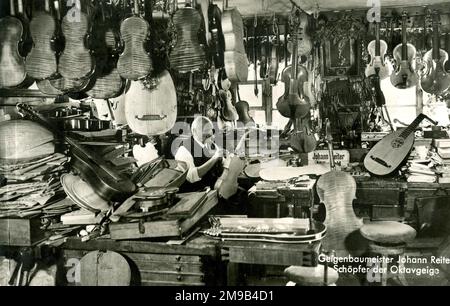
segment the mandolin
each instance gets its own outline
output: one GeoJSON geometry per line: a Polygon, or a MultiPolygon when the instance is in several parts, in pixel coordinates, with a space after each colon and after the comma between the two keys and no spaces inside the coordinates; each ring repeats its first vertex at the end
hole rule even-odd
{"type": "Polygon", "coordinates": [[[380,23],[375,22],[376,39],[370,42],[367,49],[370,55],[371,59],[369,63],[366,67],[365,72],[366,77],[376,74],[380,77],[381,81],[386,78],[391,74],[391,70],[388,62],[385,61],[385,58],[388,46],[386,42],[380,39],[380,23]]]}
{"type": "Polygon", "coordinates": [[[172,21],[176,29],[177,33],[176,45],[170,55],[170,63],[172,68],[180,73],[184,73],[197,71],[201,69],[205,63],[206,59],[205,51],[204,50],[199,39],[199,32],[201,27],[202,19],[201,15],[194,7],[184,7],[177,10],[173,16],[172,21]]]}
{"type": "Polygon", "coordinates": [[[356,193],[356,183],[354,178],[349,174],[345,172],[336,170],[335,167],[331,128],[328,118],[326,121],[326,135],[329,153],[331,171],[321,175],[317,182],[316,188],[321,202],[325,205],[326,211],[325,224],[328,230],[327,235],[323,242],[325,247],[329,250],[335,250],[337,256],[347,256],[354,245],[350,245],[348,242],[351,235],[358,231],[363,224],[363,221],[355,215],[353,208],[353,203],[356,193]]]}
{"type": "Polygon", "coordinates": [[[298,37],[299,13],[297,10],[295,18],[293,16],[294,24],[293,45],[292,60],[292,64],[284,69],[282,73],[282,80],[285,85],[285,94],[279,98],[277,104],[277,108],[282,116],[293,119],[298,118],[302,118],[308,115],[311,107],[309,100],[304,94],[303,88],[304,88],[303,84],[308,80],[308,73],[305,67],[298,64],[298,45],[297,47],[298,37]]]}
{"type": "MultiPolygon", "coordinates": [[[[16,87],[23,83],[26,79],[27,75],[25,65],[25,60],[19,52],[19,46],[22,41],[24,30],[21,20],[16,17],[15,4],[14,0],[10,0],[10,11],[11,15],[0,19],[0,68],[0,88],[16,87]]],[[[18,0],[18,13],[23,14],[22,0],[18,0]]]]}
{"type": "Polygon", "coordinates": [[[414,70],[414,63],[416,59],[416,48],[411,44],[407,43],[406,30],[407,17],[407,13],[405,11],[402,16],[402,43],[396,46],[393,51],[394,56],[396,63],[396,69],[391,75],[390,79],[392,84],[397,88],[404,89],[412,87],[417,85],[418,80],[416,74],[414,70]]]}
{"type": "Polygon", "coordinates": [[[45,10],[42,12],[38,12],[32,19],[30,23],[30,31],[33,42],[32,48],[26,59],[26,69],[29,76],[37,80],[49,78],[57,73],[57,60],[56,55],[52,48],[52,42],[55,38],[57,25],[54,16],[51,15],[50,10],[50,0],[45,0],[45,10]]]}
{"type": "Polygon", "coordinates": [[[117,49],[120,40],[118,31],[115,27],[113,21],[116,19],[113,13],[111,3],[107,8],[104,1],[99,4],[97,0],[96,7],[96,11],[92,36],[93,40],[92,47],[96,63],[96,69],[89,89],[86,93],[91,97],[97,99],[108,99],[117,97],[122,94],[125,84],[117,69],[118,54],[117,49]]]}
{"type": "Polygon", "coordinates": [[[242,18],[237,8],[229,8],[224,11],[222,16],[221,25],[223,33],[225,46],[224,55],[224,65],[227,77],[232,82],[242,82],[247,81],[248,75],[248,61],[244,44],[244,30],[242,18]]]}
{"type": "Polygon", "coordinates": [[[421,86],[424,91],[430,94],[440,95],[450,87],[450,75],[446,72],[444,67],[449,57],[447,52],[440,48],[440,40],[438,20],[439,16],[436,10],[433,15],[433,48],[424,55],[423,60],[425,66],[424,73],[421,79],[421,86]]]}
{"type": "Polygon", "coordinates": [[[70,145],[71,161],[73,168],[77,170],[82,178],[92,187],[97,194],[105,200],[119,202],[123,201],[132,195],[136,190],[136,185],[128,178],[117,172],[92,150],[86,147],[79,145],[77,141],[70,137],[65,135],[61,130],[56,128],[28,105],[22,104],[18,104],[18,108],[21,115],[29,117],[38,123],[53,131],[57,135],[63,138],[70,145]]]}
{"type": "Polygon", "coordinates": [[[88,77],[93,73],[95,66],[94,58],[91,54],[90,50],[86,47],[89,33],[90,25],[88,16],[81,7],[81,1],[79,2],[75,1],[76,5],[70,9],[63,18],[61,26],[61,32],[65,39],[65,46],[59,60],[58,70],[62,77],[69,79],[77,79],[77,80],[88,77]]]}
{"type": "Polygon", "coordinates": [[[405,129],[398,130],[386,136],[377,143],[367,154],[364,160],[364,166],[370,173],[381,176],[388,175],[394,172],[405,162],[410,152],[413,147],[414,141],[415,130],[422,121],[425,118],[434,124],[438,124],[424,114],[421,114],[405,129]]]}
{"type": "Polygon", "coordinates": [[[120,76],[126,79],[136,81],[143,78],[152,73],[153,69],[153,63],[151,58],[145,47],[150,37],[150,24],[140,15],[139,0],[134,0],[134,15],[125,19],[120,26],[120,31],[122,42],[124,49],[118,60],[117,67],[120,76]]]}
{"type": "Polygon", "coordinates": [[[175,86],[170,73],[166,70],[153,79],[148,78],[144,80],[132,81],[130,86],[125,95],[125,115],[129,126],[133,132],[143,135],[149,136],[160,135],[165,133],[173,127],[176,121],[177,115],[177,99],[175,86]]]}

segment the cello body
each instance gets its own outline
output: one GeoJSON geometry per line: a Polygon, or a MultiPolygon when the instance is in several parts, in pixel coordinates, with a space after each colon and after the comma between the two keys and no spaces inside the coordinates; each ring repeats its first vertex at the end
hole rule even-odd
{"type": "Polygon", "coordinates": [[[24,29],[22,23],[17,17],[8,16],[1,19],[0,20],[0,88],[6,88],[18,86],[26,80],[27,75],[25,65],[25,59],[19,54],[19,44],[22,39],[24,29]]]}
{"type": "Polygon", "coordinates": [[[156,77],[153,84],[147,84],[143,81],[132,81],[130,87],[126,92],[125,97],[125,114],[129,127],[136,133],[149,136],[164,134],[172,128],[176,122],[177,112],[177,99],[175,86],[171,76],[168,71],[163,71],[160,75],[156,77]]]}
{"type": "Polygon", "coordinates": [[[79,19],[73,19],[70,12],[63,18],[61,26],[62,33],[65,38],[65,47],[60,57],[58,69],[61,76],[67,79],[80,79],[88,77],[92,74],[95,66],[94,60],[89,49],[86,48],[85,41],[86,43],[89,27],[89,23],[88,16],[80,10],[79,15],[79,19]]]}
{"type": "Polygon", "coordinates": [[[170,62],[173,69],[181,73],[191,72],[196,71],[202,68],[206,60],[206,56],[205,52],[200,44],[198,37],[202,21],[201,15],[195,8],[185,7],[177,10],[173,17],[173,22],[176,27],[178,36],[175,48],[170,55],[170,62]]]}
{"type": "Polygon", "coordinates": [[[29,76],[36,80],[40,80],[48,78],[56,74],[58,69],[56,56],[51,45],[55,36],[56,26],[56,21],[52,15],[47,11],[43,12],[39,12],[30,22],[30,32],[33,42],[33,46],[26,59],[26,69],[29,76]]]}

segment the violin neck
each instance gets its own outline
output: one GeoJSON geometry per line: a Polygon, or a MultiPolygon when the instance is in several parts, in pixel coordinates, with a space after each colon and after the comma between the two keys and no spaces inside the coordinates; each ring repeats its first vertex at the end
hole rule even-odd
{"type": "Polygon", "coordinates": [[[375,50],[375,56],[380,56],[380,46],[381,48],[380,41],[380,25],[377,21],[376,26],[376,33],[375,50]]]}
{"type": "Polygon", "coordinates": [[[407,18],[405,14],[404,15],[402,18],[402,60],[404,61],[408,59],[407,43],[406,30],[406,26],[407,18]]]}
{"type": "Polygon", "coordinates": [[[433,47],[432,56],[434,60],[439,60],[440,58],[440,42],[438,20],[439,17],[437,12],[434,12],[433,19],[433,47]]]}

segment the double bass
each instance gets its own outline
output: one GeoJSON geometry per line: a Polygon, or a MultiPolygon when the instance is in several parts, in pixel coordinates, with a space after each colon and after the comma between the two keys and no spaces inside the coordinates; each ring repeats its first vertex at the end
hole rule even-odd
{"type": "Polygon", "coordinates": [[[397,88],[404,89],[412,87],[417,85],[418,80],[416,74],[414,70],[414,64],[416,57],[416,48],[411,44],[407,42],[406,32],[407,14],[405,11],[402,16],[402,43],[396,46],[393,51],[394,56],[396,63],[396,69],[391,75],[390,79],[392,84],[397,88]]]}
{"type": "Polygon", "coordinates": [[[65,37],[65,47],[59,59],[58,71],[64,79],[74,79],[78,80],[89,77],[93,73],[95,66],[94,58],[87,46],[90,27],[89,16],[84,12],[83,8],[77,5],[83,3],[75,1],[76,5],[69,10],[63,18],[61,26],[62,35],[65,37]],[[76,13],[72,13],[74,9],[76,13]]]}
{"type": "Polygon", "coordinates": [[[449,58],[448,53],[444,50],[440,48],[439,21],[439,16],[437,11],[433,11],[433,21],[432,25],[433,29],[433,48],[424,55],[423,60],[425,66],[424,73],[421,79],[421,86],[424,91],[430,94],[440,95],[450,87],[450,76],[445,70],[445,65],[449,58]]]}
{"type": "Polygon", "coordinates": [[[117,68],[120,75],[123,78],[135,81],[144,78],[153,72],[153,62],[145,47],[150,37],[150,25],[140,14],[139,0],[134,0],[134,15],[127,18],[120,24],[121,43],[124,47],[123,53],[120,56],[117,64],[117,68]]]}
{"type": "Polygon", "coordinates": [[[30,31],[33,43],[32,48],[26,59],[26,69],[29,76],[35,79],[40,80],[52,77],[57,73],[57,60],[56,55],[52,47],[52,42],[55,38],[57,25],[54,17],[50,12],[50,0],[45,0],[45,10],[38,13],[33,17],[30,23],[30,31]]]}
{"type": "MultiPolygon", "coordinates": [[[[19,47],[24,35],[24,28],[20,19],[16,17],[15,4],[14,0],[10,0],[10,9],[11,15],[0,19],[0,51],[1,49],[0,58],[0,88],[16,87],[23,83],[26,79],[27,76],[25,64],[25,60],[19,52],[19,47]]],[[[23,12],[22,0],[18,0],[18,14],[24,13],[23,12]]]]}
{"type": "Polygon", "coordinates": [[[277,108],[281,115],[290,119],[303,118],[309,114],[311,106],[308,97],[304,94],[303,85],[308,79],[308,72],[304,66],[298,64],[298,29],[300,22],[300,13],[298,10],[293,18],[294,32],[293,30],[292,64],[284,69],[282,73],[282,79],[285,85],[285,93],[278,99],[277,108]]]}

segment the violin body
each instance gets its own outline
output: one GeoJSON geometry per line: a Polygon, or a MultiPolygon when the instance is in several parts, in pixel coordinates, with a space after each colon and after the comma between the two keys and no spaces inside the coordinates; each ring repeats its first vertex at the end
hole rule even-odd
{"type": "Polygon", "coordinates": [[[308,98],[304,93],[304,88],[303,84],[308,80],[308,71],[302,66],[298,66],[298,73],[296,79],[292,74],[292,66],[289,66],[283,70],[282,76],[282,80],[285,85],[285,91],[284,95],[279,98],[276,106],[281,115],[288,118],[292,118],[305,117],[309,112],[311,106],[308,98]]]}
{"type": "Polygon", "coordinates": [[[224,65],[227,77],[232,82],[240,82],[247,81],[248,75],[248,60],[245,49],[244,42],[244,28],[242,18],[237,8],[232,8],[230,9],[226,9],[223,13],[221,23],[224,39],[225,46],[224,57],[224,65]]]}
{"type": "Polygon", "coordinates": [[[63,18],[61,26],[62,33],[65,38],[65,47],[60,57],[58,69],[61,76],[67,79],[81,79],[90,76],[94,70],[95,64],[93,58],[89,49],[87,49],[85,44],[87,39],[89,24],[88,18],[86,14],[80,11],[79,14],[79,19],[72,20],[71,14],[70,12],[63,18]]]}
{"type": "Polygon", "coordinates": [[[291,135],[290,140],[291,147],[295,149],[299,153],[309,153],[315,150],[317,146],[317,140],[311,128],[311,120],[308,116],[307,118],[296,119],[294,123],[294,131],[291,135]]]}
{"type": "Polygon", "coordinates": [[[391,69],[389,63],[384,60],[388,48],[387,44],[384,40],[380,40],[380,55],[376,55],[375,47],[377,42],[374,40],[369,43],[368,47],[368,51],[370,55],[371,59],[370,63],[366,66],[365,73],[366,77],[376,74],[378,68],[378,74],[381,80],[385,79],[391,75],[391,69]]]}
{"type": "Polygon", "coordinates": [[[145,81],[132,81],[130,87],[126,92],[125,97],[125,115],[129,126],[133,132],[143,135],[151,136],[163,134],[170,130],[175,124],[177,116],[177,99],[175,86],[171,76],[168,71],[164,71],[153,80],[145,81]],[[154,84],[150,83],[154,80],[154,84]]]}
{"type": "Polygon", "coordinates": [[[32,19],[30,23],[30,32],[33,42],[33,46],[29,54],[26,59],[26,70],[29,76],[35,79],[40,80],[48,78],[56,74],[58,69],[56,56],[51,46],[53,38],[54,38],[56,29],[56,20],[48,12],[41,12],[32,19]]]}
{"type": "Polygon", "coordinates": [[[23,83],[26,79],[27,75],[25,65],[25,59],[19,54],[19,44],[22,40],[23,33],[24,29],[21,21],[17,18],[8,16],[1,19],[0,20],[0,88],[16,87],[23,83]]]}
{"type": "Polygon", "coordinates": [[[444,69],[446,63],[449,57],[447,52],[443,49],[439,49],[439,59],[433,59],[433,50],[430,50],[424,55],[423,60],[425,67],[424,71],[424,75],[421,79],[421,86],[424,91],[428,93],[438,95],[446,91],[450,86],[450,77],[448,73],[444,69]]]}
{"type": "Polygon", "coordinates": [[[413,45],[408,43],[407,46],[407,60],[402,60],[402,44],[397,45],[393,52],[396,63],[396,69],[391,75],[390,79],[392,84],[397,88],[403,89],[412,87],[417,85],[418,79],[413,67],[413,63],[416,57],[416,50],[413,45]]]}
{"type": "Polygon", "coordinates": [[[148,38],[150,35],[150,26],[146,20],[137,16],[133,16],[126,19],[121,23],[120,32],[124,47],[124,51],[120,56],[117,64],[117,68],[120,75],[123,78],[135,81],[145,77],[153,71],[153,63],[149,54],[145,48],[148,38]]]}
{"type": "Polygon", "coordinates": [[[250,116],[249,111],[250,108],[248,102],[244,101],[238,101],[235,106],[236,109],[239,117],[238,121],[243,123],[245,126],[250,125],[255,125],[255,123],[254,119],[250,116]]]}
{"type": "Polygon", "coordinates": [[[274,44],[276,45],[272,45],[271,52],[269,70],[268,75],[270,83],[270,84],[275,85],[277,84],[278,78],[279,63],[278,54],[278,44],[274,44]]]}
{"type": "Polygon", "coordinates": [[[93,48],[96,64],[96,69],[91,87],[86,93],[91,97],[97,99],[108,99],[117,97],[122,94],[125,84],[124,80],[120,75],[117,68],[118,55],[116,52],[116,46],[118,45],[119,37],[118,31],[111,26],[112,22],[109,19],[102,22],[97,22],[93,34],[94,39],[93,48]]]}
{"type": "Polygon", "coordinates": [[[232,102],[232,98],[231,93],[229,90],[219,90],[219,98],[222,103],[223,103],[222,110],[221,112],[224,119],[228,121],[234,121],[238,120],[239,117],[236,109],[232,102]]]}
{"type": "Polygon", "coordinates": [[[171,67],[175,70],[181,73],[184,73],[196,71],[202,68],[206,60],[206,56],[198,38],[198,34],[200,30],[202,19],[200,14],[196,9],[188,7],[181,8],[176,11],[173,17],[173,22],[177,31],[177,40],[176,45],[170,56],[171,67]]]}
{"type": "Polygon", "coordinates": [[[228,157],[226,162],[227,166],[224,166],[224,170],[222,174],[215,184],[214,189],[218,191],[219,196],[225,199],[228,199],[236,193],[238,189],[238,177],[242,172],[246,164],[244,160],[237,156],[232,156],[228,157]]]}

